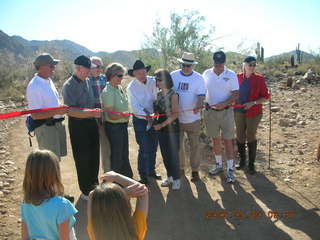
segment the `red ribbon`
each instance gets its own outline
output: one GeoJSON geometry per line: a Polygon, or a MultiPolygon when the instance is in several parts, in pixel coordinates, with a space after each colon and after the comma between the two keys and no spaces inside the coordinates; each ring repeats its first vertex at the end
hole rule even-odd
{"type": "MultiPolygon", "coordinates": [[[[1,113],[0,116],[0,120],[5,119],[16,117],[29,114],[54,110],[67,108],[71,108],[72,107],[63,106],[59,106],[61,107],[44,108],[31,110],[15,111],[17,112],[1,113]]],[[[140,117],[143,117],[147,119],[154,118],[167,115],[168,114],[157,114],[148,116],[144,115],[138,115],[133,113],[125,112],[118,112],[106,110],[98,109],[78,108],[82,110],[101,112],[107,112],[116,114],[129,115],[140,117]]],[[[198,110],[205,108],[205,106],[204,106],[197,108],[193,109],[181,110],[182,111],[175,112],[172,114],[183,112],[198,110]]],[[[233,105],[227,105],[223,107],[244,107],[244,105],[242,104],[235,104],[233,105]]]]}

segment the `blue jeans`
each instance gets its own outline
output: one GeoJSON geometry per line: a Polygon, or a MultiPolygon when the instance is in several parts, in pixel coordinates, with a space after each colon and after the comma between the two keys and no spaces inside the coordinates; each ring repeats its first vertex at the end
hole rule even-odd
{"type": "Polygon", "coordinates": [[[133,124],[135,133],[136,141],[139,146],[138,161],[138,170],[139,174],[141,177],[145,177],[151,174],[154,174],[155,172],[156,153],[157,149],[158,141],[158,135],[156,131],[152,128],[148,131],[146,131],[147,124],[148,124],[147,120],[141,119],[138,118],[134,116],[133,119],[133,124]]]}
{"type": "Polygon", "coordinates": [[[175,180],[180,178],[180,170],[179,151],[180,139],[179,132],[160,131],[159,134],[159,143],[162,156],[165,167],[167,172],[167,176],[169,177],[171,176],[175,180]]]}

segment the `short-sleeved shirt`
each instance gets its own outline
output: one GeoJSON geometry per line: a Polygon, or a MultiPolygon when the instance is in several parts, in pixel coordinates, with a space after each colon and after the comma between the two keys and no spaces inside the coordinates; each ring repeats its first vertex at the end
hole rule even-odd
{"type": "Polygon", "coordinates": [[[185,75],[181,70],[177,70],[173,72],[172,71],[171,76],[173,80],[174,86],[173,88],[179,96],[179,105],[181,111],[179,115],[179,121],[182,123],[191,123],[201,119],[200,112],[196,114],[192,111],[183,111],[186,110],[190,110],[196,108],[199,96],[205,96],[205,84],[202,76],[198,72],[194,71],[189,75],[185,75]]]}
{"type": "Polygon", "coordinates": [[[62,92],[64,101],[65,104],[72,107],[88,108],[91,109],[95,108],[95,99],[93,93],[93,91],[90,85],[89,79],[83,80],[79,79],[76,75],[74,75],[71,77],[64,83],[62,92]]]}
{"type": "Polygon", "coordinates": [[[39,205],[35,205],[27,203],[22,203],[21,208],[21,215],[23,220],[27,226],[28,231],[30,239],[42,239],[59,240],[59,225],[69,219],[69,231],[73,227],[76,221],[74,215],[78,212],[71,202],[65,198],[57,196],[46,200],[39,205]]]}
{"type": "Polygon", "coordinates": [[[101,104],[100,95],[102,91],[106,85],[107,81],[106,77],[104,75],[100,74],[98,77],[94,77],[92,76],[89,78],[91,87],[92,87],[93,93],[95,100],[95,107],[97,108],[101,108],[101,104]]]}
{"type": "Polygon", "coordinates": [[[212,68],[205,71],[204,70],[203,77],[205,82],[206,88],[206,102],[210,105],[214,105],[227,100],[228,99],[229,99],[233,91],[239,90],[239,85],[237,77],[237,75],[232,71],[227,68],[219,75],[218,75],[214,72],[212,68]]]}
{"type": "MultiPolygon", "coordinates": [[[[133,215],[133,220],[136,226],[136,231],[138,239],[139,240],[144,240],[147,230],[147,220],[145,215],[143,211],[140,210],[136,210],[133,215]]],[[[93,229],[92,221],[89,217],[88,222],[87,229],[88,235],[90,240],[96,240],[95,235],[93,229]]]]}
{"type": "MultiPolygon", "coordinates": [[[[128,112],[128,100],[126,94],[120,85],[118,86],[114,86],[109,82],[108,82],[101,95],[101,97],[102,105],[104,109],[109,108],[113,108],[111,109],[115,112],[128,112]]],[[[116,123],[124,123],[128,122],[128,119],[123,118],[116,120],[111,120],[107,112],[105,112],[104,115],[105,119],[107,122],[116,123]]]]}
{"type": "MultiPolygon", "coordinates": [[[[50,78],[46,79],[45,79],[41,77],[37,74],[35,74],[31,81],[29,83],[26,92],[29,110],[45,108],[58,107],[60,106],[60,101],[58,91],[57,91],[55,86],[50,78]]],[[[59,115],[55,115],[54,118],[61,118],[64,116],[59,115]]]]}

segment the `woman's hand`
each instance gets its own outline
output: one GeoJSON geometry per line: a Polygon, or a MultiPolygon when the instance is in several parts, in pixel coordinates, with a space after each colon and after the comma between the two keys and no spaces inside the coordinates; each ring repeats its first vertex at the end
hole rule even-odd
{"type": "Polygon", "coordinates": [[[154,129],[158,131],[162,128],[163,128],[163,125],[161,124],[156,124],[155,126],[154,124],[154,129]]]}
{"type": "Polygon", "coordinates": [[[135,198],[145,195],[148,191],[147,187],[143,184],[139,183],[134,183],[136,184],[133,184],[125,188],[125,190],[129,197],[135,197],[135,198]]]}
{"type": "Polygon", "coordinates": [[[105,182],[114,182],[116,178],[118,175],[119,174],[113,171],[109,171],[105,173],[100,177],[101,182],[102,181],[105,182]]]}
{"type": "Polygon", "coordinates": [[[244,107],[246,111],[247,110],[251,108],[251,107],[255,105],[255,103],[253,102],[249,102],[244,104],[246,106],[244,107]]]}

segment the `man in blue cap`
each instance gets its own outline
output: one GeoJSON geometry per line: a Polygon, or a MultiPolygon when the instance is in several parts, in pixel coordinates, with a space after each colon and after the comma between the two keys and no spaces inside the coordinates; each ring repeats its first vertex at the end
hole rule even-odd
{"type": "Polygon", "coordinates": [[[213,152],[215,156],[216,163],[214,168],[209,171],[210,174],[215,175],[223,171],[221,137],[223,140],[226,151],[227,163],[227,182],[232,183],[236,181],[233,173],[234,167],[234,156],[233,141],[235,134],[235,128],[233,108],[228,106],[237,100],[239,92],[239,86],[237,76],[233,71],[225,67],[226,57],[225,53],[222,51],[218,51],[213,54],[214,67],[206,70],[203,74],[203,77],[205,81],[206,89],[206,110],[204,110],[204,120],[206,127],[206,132],[208,136],[212,138],[213,144],[213,152]]]}
{"type": "Polygon", "coordinates": [[[98,184],[99,160],[99,135],[98,126],[96,118],[99,118],[101,114],[97,111],[91,111],[87,109],[95,109],[95,99],[88,77],[89,71],[90,73],[91,62],[89,58],[83,55],[81,55],[75,59],[74,63],[75,65],[75,73],[67,80],[63,86],[63,93],[64,103],[69,106],[68,119],[69,131],[72,149],[77,172],[79,186],[82,193],[81,198],[84,200],[88,200],[88,196],[91,190],[98,184]]]}

